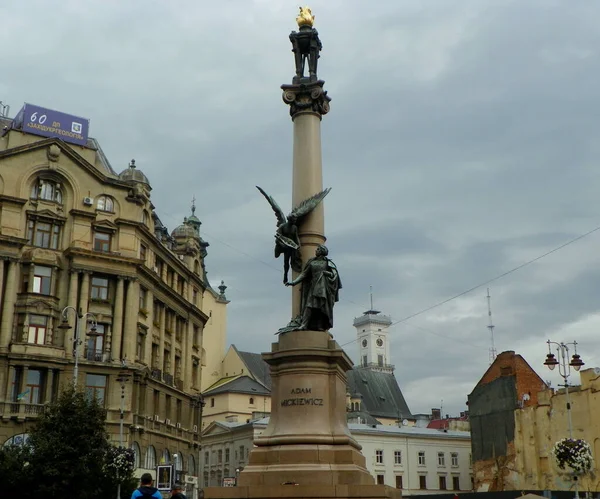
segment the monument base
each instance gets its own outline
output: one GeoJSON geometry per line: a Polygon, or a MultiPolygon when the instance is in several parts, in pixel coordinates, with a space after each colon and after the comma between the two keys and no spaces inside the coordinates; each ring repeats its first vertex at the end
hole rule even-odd
{"type": "Polygon", "coordinates": [[[387,486],[373,485],[277,485],[250,487],[245,486],[233,487],[210,487],[203,489],[205,499],[273,499],[277,498],[312,499],[401,499],[401,490],[387,486]]]}

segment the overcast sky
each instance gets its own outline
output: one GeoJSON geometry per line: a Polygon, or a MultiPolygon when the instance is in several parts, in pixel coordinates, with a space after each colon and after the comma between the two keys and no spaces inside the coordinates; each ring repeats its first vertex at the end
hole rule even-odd
{"type": "MultiPolygon", "coordinates": [[[[323,46],[318,72],[333,100],[322,124],[324,185],[334,188],[325,201],[327,241],[344,283],[332,333],[342,345],[356,339],[352,320],[369,307],[369,285],[373,285],[375,306],[397,321],[495,277],[600,225],[600,58],[600,4],[594,0],[460,0],[380,0],[370,5],[354,0],[321,0],[311,3],[323,46]]],[[[0,2],[0,100],[11,105],[11,116],[27,102],[90,118],[90,134],[99,140],[114,168],[121,172],[132,158],[153,184],[152,199],[162,220],[171,230],[183,220],[195,195],[204,238],[210,243],[206,265],[213,287],[223,278],[229,287],[228,341],[248,351],[268,351],[276,330],[290,320],[290,292],[281,285],[281,262],[272,258],[275,217],[254,186],[260,185],[288,211],[291,203],[292,126],[279,86],[292,80],[294,66],[288,34],[295,26],[297,0],[156,1],[62,0],[10,1],[0,2]]],[[[490,284],[497,350],[520,352],[544,379],[556,380],[543,366],[547,339],[578,342],[587,368],[600,364],[600,231],[490,284]]],[[[391,328],[394,371],[412,412],[426,412],[442,403],[444,412],[457,414],[489,364],[489,337],[485,286],[391,328]]],[[[344,346],[357,361],[357,342],[344,346]]]]}

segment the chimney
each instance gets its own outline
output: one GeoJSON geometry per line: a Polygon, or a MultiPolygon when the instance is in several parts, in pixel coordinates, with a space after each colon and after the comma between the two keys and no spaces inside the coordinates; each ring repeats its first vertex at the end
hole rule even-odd
{"type": "Polygon", "coordinates": [[[440,420],[441,418],[441,409],[437,408],[432,408],[431,411],[431,419],[434,420],[440,420]]]}

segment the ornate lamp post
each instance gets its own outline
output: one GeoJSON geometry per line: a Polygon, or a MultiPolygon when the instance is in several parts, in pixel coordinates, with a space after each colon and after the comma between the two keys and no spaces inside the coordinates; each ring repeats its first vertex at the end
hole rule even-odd
{"type": "Polygon", "coordinates": [[[68,312],[71,311],[75,313],[75,333],[73,341],[74,368],[73,377],[73,386],[76,387],[78,379],[78,368],[79,346],[82,342],[81,335],[82,322],[84,325],[91,317],[92,327],[86,335],[91,337],[98,335],[96,328],[96,316],[90,312],[83,314],[74,307],[72,306],[67,306],[61,311],[62,321],[58,328],[62,330],[70,330],[71,326],[68,321],[68,312]]]}
{"type": "MultiPolygon", "coordinates": [[[[558,366],[560,376],[564,379],[564,384],[558,385],[565,388],[567,415],[569,438],[573,440],[573,429],[571,413],[571,407],[569,393],[569,386],[568,379],[571,373],[571,366],[575,371],[579,371],[584,364],[579,354],[577,354],[577,342],[566,343],[562,342],[559,343],[548,340],[548,353],[544,365],[553,370],[558,366]],[[569,363],[569,346],[573,347],[573,354],[569,363]],[[558,359],[552,352],[553,347],[557,353],[558,359]]],[[[575,498],[579,499],[578,488],[578,478],[576,474],[574,477],[575,485],[575,498]]]]}

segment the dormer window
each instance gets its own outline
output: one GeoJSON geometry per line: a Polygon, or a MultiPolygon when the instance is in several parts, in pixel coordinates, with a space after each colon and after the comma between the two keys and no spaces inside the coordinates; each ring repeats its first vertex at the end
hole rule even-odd
{"type": "Polygon", "coordinates": [[[52,180],[40,179],[32,186],[31,197],[33,199],[43,200],[62,204],[62,195],[61,184],[52,180]]]}
{"type": "Polygon", "coordinates": [[[114,211],[114,202],[112,198],[106,195],[103,195],[98,197],[97,204],[97,209],[100,211],[108,212],[113,213],[114,211]]]}

